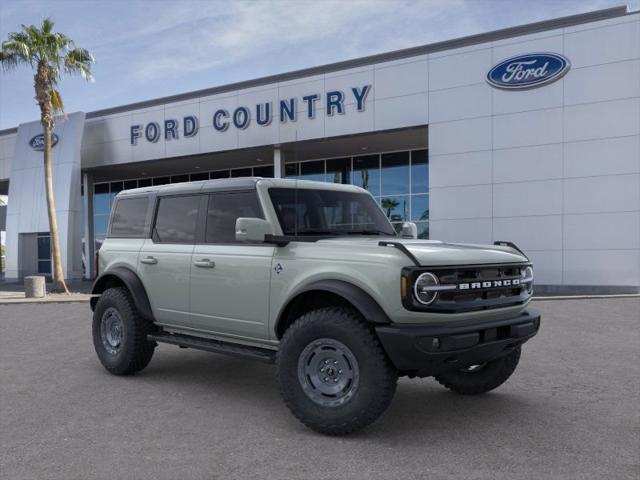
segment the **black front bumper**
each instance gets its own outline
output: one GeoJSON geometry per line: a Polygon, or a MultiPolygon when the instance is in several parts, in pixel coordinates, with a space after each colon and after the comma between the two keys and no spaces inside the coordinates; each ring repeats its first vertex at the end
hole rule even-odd
{"type": "Polygon", "coordinates": [[[498,315],[473,322],[458,322],[454,324],[424,325],[404,325],[394,324],[377,326],[376,331],[382,345],[395,367],[402,373],[421,377],[432,376],[444,371],[458,369],[496,359],[509,353],[537,334],[540,326],[540,314],[537,310],[530,308],[514,316],[498,315]]]}

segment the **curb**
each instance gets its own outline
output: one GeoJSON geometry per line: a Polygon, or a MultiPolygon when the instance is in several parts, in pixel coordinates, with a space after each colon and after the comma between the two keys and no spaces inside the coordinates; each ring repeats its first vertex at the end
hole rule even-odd
{"type": "Polygon", "coordinates": [[[640,294],[614,294],[606,295],[608,294],[591,295],[585,294],[585,295],[545,296],[536,297],[535,294],[531,301],[542,301],[565,300],[592,299],[605,299],[628,298],[640,298],[640,294]]]}
{"type": "Polygon", "coordinates": [[[36,298],[32,299],[22,298],[16,298],[0,299],[0,305],[33,304],[51,304],[74,303],[84,303],[89,302],[92,296],[83,296],[81,297],[75,296],[70,298],[36,298]]]}

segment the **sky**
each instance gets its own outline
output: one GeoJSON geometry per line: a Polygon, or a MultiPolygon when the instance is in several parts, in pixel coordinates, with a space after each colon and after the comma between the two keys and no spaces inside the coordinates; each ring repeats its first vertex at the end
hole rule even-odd
{"type": "MultiPolygon", "coordinates": [[[[21,24],[36,24],[49,15],[55,22],[57,30],[73,38],[77,45],[91,51],[96,59],[93,71],[95,82],[88,83],[78,77],[65,78],[60,86],[66,112],[91,111],[290,71],[459,37],[542,20],[625,4],[624,0],[260,0],[253,1],[192,0],[101,0],[51,0],[47,1],[1,0],[0,5],[0,40],[6,40],[8,33],[19,29],[21,24]]],[[[11,128],[40,117],[33,97],[33,73],[24,67],[12,72],[0,72],[0,129],[11,128]]],[[[640,0],[629,1],[632,10],[640,8],[640,0]]]]}

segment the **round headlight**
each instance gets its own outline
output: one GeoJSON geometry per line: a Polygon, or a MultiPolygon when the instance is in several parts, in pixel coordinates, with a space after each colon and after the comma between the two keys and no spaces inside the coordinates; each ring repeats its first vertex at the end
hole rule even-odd
{"type": "Polygon", "coordinates": [[[417,301],[424,305],[429,305],[434,302],[437,296],[437,290],[433,288],[439,284],[438,278],[433,273],[427,272],[420,275],[415,282],[414,287],[414,294],[417,301]]]}

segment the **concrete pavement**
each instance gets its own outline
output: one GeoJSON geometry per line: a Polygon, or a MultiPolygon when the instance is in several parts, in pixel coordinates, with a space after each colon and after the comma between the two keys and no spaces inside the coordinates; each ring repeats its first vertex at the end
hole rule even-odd
{"type": "Polygon", "coordinates": [[[640,298],[533,302],[544,313],[541,333],[525,346],[521,362],[514,376],[497,391],[476,398],[451,394],[431,379],[417,380],[401,379],[394,401],[385,415],[368,429],[347,438],[324,437],[305,428],[292,417],[280,399],[273,366],[161,344],[147,370],[128,378],[111,376],[100,365],[92,348],[89,309],[87,304],[37,305],[0,305],[0,477],[10,479],[330,479],[599,479],[638,479],[640,475],[640,298]]]}

